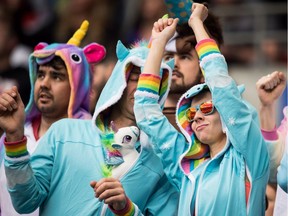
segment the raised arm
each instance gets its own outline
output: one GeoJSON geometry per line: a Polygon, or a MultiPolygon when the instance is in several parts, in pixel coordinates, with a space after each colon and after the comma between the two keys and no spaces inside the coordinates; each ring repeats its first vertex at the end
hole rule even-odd
{"type": "Polygon", "coordinates": [[[286,84],[286,78],[283,72],[276,71],[268,75],[262,77],[257,81],[256,86],[258,97],[260,101],[260,107],[259,112],[261,129],[263,137],[265,138],[270,156],[270,175],[269,180],[272,184],[277,182],[277,169],[280,164],[281,159],[284,151],[284,147],[285,137],[280,137],[277,131],[276,122],[276,103],[282,94],[285,88],[286,84]]]}
{"type": "Polygon", "coordinates": [[[253,107],[242,98],[240,92],[237,87],[236,83],[228,73],[228,67],[224,57],[220,52],[216,42],[210,38],[203,24],[203,22],[208,13],[207,8],[203,5],[194,3],[192,7],[192,13],[189,20],[189,24],[195,33],[195,35],[197,42],[196,48],[200,61],[200,66],[204,75],[205,81],[211,92],[213,102],[221,117],[221,121],[223,126],[223,130],[228,133],[229,140],[233,147],[245,158],[246,164],[252,177],[256,179],[258,177],[267,174],[267,168],[270,163],[265,160],[268,160],[268,154],[266,146],[260,131],[256,109],[253,107]]]}
{"type": "Polygon", "coordinates": [[[185,142],[186,142],[185,137],[176,130],[169,122],[162,112],[161,105],[161,96],[166,95],[168,90],[167,86],[169,86],[169,76],[168,65],[163,63],[162,61],[165,45],[175,32],[176,26],[178,19],[171,19],[163,18],[155,22],[152,30],[151,47],[142,72],[139,79],[137,89],[135,93],[135,98],[134,111],[138,127],[148,135],[149,140],[158,156],[160,157],[164,165],[164,170],[167,176],[174,185],[180,190],[180,187],[182,175],[180,171],[177,161],[180,156],[184,152],[186,147],[185,142]],[[160,66],[166,69],[160,76],[160,66]],[[184,143],[178,147],[177,143],[184,143]],[[162,87],[163,92],[161,91],[160,86],[162,87]]]}
{"type": "Polygon", "coordinates": [[[165,46],[170,38],[174,35],[177,23],[178,23],[178,19],[166,18],[162,18],[155,22],[152,30],[151,41],[151,46],[144,68],[143,73],[146,74],[150,74],[159,75],[159,72],[161,63],[163,56],[165,46]]]}
{"type": "Polygon", "coordinates": [[[191,9],[192,13],[190,17],[188,22],[189,26],[193,29],[197,42],[202,41],[200,40],[208,39],[210,38],[205,28],[203,23],[206,18],[207,18],[208,14],[208,10],[206,6],[202,4],[194,3],[193,4],[191,9]]]}
{"type": "Polygon", "coordinates": [[[13,142],[18,141],[23,139],[24,133],[24,124],[25,118],[24,105],[22,101],[19,93],[17,87],[14,86],[9,90],[6,91],[0,95],[0,127],[6,134],[6,140],[9,142],[13,142]]]}
{"type": "Polygon", "coordinates": [[[257,81],[256,86],[258,95],[260,102],[260,108],[259,112],[261,128],[262,129],[269,131],[275,129],[276,125],[276,103],[279,98],[282,94],[285,88],[286,84],[286,78],[283,72],[275,71],[272,73],[262,77],[257,81]]]}

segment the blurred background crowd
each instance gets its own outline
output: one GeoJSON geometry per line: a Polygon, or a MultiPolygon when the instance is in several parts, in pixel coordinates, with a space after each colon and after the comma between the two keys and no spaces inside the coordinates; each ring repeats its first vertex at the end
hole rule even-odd
{"type": "MultiPolygon", "coordinates": [[[[35,45],[41,42],[51,43],[56,42],[66,42],[80,25],[83,20],[87,19],[90,23],[88,33],[82,43],[82,47],[91,42],[96,42],[105,46],[107,50],[107,57],[102,63],[94,66],[94,80],[93,84],[97,95],[97,91],[101,90],[110,74],[115,62],[115,51],[116,43],[120,39],[126,46],[142,38],[149,40],[151,29],[154,22],[168,12],[163,0],[35,0],[0,0],[0,92],[17,82],[21,82],[20,90],[23,99],[27,104],[30,91],[28,69],[28,58],[35,45]]],[[[224,44],[222,51],[228,61],[230,73],[238,83],[246,85],[245,98],[257,107],[258,103],[255,85],[256,81],[262,76],[276,70],[287,72],[287,0],[206,0],[209,4],[209,9],[220,18],[224,36],[224,44]]],[[[283,104],[287,103],[287,95],[284,94],[283,104]]]]}

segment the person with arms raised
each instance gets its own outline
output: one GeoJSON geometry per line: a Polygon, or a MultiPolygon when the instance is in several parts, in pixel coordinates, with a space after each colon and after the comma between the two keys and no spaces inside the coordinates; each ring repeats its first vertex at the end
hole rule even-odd
{"type": "Polygon", "coordinates": [[[204,27],[203,22],[207,16],[208,10],[204,5],[195,3],[192,6],[192,13],[188,22],[195,34],[197,42],[196,49],[200,60],[200,64],[206,83],[197,85],[189,89],[180,99],[177,105],[176,120],[182,134],[175,131],[162,112],[158,104],[161,75],[159,69],[165,45],[173,34],[174,19],[161,19],[156,22],[152,33],[152,46],[144,68],[144,72],[140,76],[136,93],[134,109],[138,127],[145,132],[154,144],[153,146],[157,154],[161,159],[166,173],[170,181],[180,193],[179,210],[177,215],[264,215],[265,209],[265,189],[267,184],[269,172],[269,157],[265,143],[260,130],[256,110],[241,98],[242,86],[238,89],[236,83],[228,74],[227,65],[224,58],[221,54],[215,41],[209,37],[204,27]]]}

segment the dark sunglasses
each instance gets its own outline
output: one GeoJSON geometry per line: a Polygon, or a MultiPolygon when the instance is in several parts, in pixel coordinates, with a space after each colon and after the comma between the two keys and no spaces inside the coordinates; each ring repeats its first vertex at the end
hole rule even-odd
{"type": "Polygon", "coordinates": [[[213,101],[206,101],[208,102],[204,102],[199,105],[198,105],[195,107],[191,107],[186,110],[185,114],[188,120],[188,122],[193,122],[197,111],[200,110],[200,112],[206,116],[207,115],[209,115],[213,113],[214,111],[214,106],[212,102],[213,101]]]}

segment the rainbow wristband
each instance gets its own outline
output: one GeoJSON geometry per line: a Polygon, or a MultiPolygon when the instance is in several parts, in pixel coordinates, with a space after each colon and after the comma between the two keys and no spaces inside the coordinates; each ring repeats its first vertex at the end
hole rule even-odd
{"type": "Polygon", "coordinates": [[[218,47],[217,43],[212,39],[204,39],[197,43],[196,47],[195,48],[198,54],[200,60],[201,62],[203,58],[211,54],[221,54],[218,47]]]}
{"type": "Polygon", "coordinates": [[[4,143],[6,154],[9,157],[13,158],[20,157],[28,155],[27,146],[26,147],[27,141],[27,140],[26,136],[23,136],[23,139],[19,141],[13,142],[7,142],[6,137],[5,138],[4,143]]]}
{"type": "Polygon", "coordinates": [[[109,207],[113,213],[117,216],[129,216],[134,215],[135,209],[135,208],[131,200],[126,197],[126,207],[125,205],[124,209],[120,210],[118,210],[113,209],[113,208],[110,204],[109,207]]]}
{"type": "Polygon", "coordinates": [[[155,75],[151,74],[141,74],[139,78],[138,83],[137,90],[141,91],[145,91],[153,94],[158,95],[159,93],[160,84],[161,80],[160,76],[155,75]]]}

